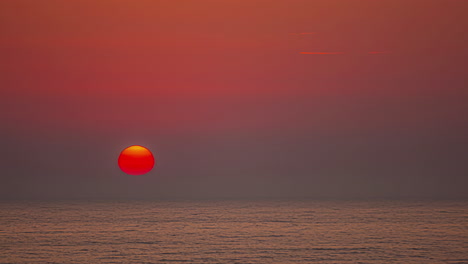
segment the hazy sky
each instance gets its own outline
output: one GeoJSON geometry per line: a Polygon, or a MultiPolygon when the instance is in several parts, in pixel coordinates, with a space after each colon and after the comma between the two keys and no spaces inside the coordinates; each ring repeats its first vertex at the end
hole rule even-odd
{"type": "Polygon", "coordinates": [[[387,1],[364,0],[204,1],[109,1],[38,1],[8,0],[0,2],[0,143],[1,149],[0,198],[117,198],[318,197],[467,197],[468,168],[468,0],[387,1]],[[150,174],[130,177],[119,170],[116,159],[122,149],[133,144],[144,145],[153,151],[158,164],[150,174]]]}

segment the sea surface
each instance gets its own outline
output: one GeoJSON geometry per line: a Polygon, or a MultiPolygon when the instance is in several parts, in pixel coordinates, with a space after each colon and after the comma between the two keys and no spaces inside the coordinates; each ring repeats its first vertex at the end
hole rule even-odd
{"type": "Polygon", "coordinates": [[[0,202],[0,263],[468,263],[468,202],[463,201],[249,201],[191,201],[73,202],[69,201],[55,202],[0,202]]]}

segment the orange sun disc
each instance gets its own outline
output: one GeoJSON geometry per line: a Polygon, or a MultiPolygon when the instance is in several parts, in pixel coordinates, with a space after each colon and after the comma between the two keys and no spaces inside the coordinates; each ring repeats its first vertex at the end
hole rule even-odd
{"type": "Polygon", "coordinates": [[[155,161],[152,153],[146,148],[138,145],[134,145],[126,148],[120,153],[118,160],[118,164],[121,170],[126,173],[130,175],[141,175],[147,173],[152,170],[155,164],[155,161]]]}

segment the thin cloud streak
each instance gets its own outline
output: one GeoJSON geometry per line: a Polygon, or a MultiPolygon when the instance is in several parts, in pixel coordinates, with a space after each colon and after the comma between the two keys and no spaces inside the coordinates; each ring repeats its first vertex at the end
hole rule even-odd
{"type": "Polygon", "coordinates": [[[391,53],[388,51],[370,51],[372,52],[368,52],[368,54],[382,54],[391,53]]]}
{"type": "Polygon", "coordinates": [[[315,55],[331,55],[346,54],[343,52],[300,52],[300,54],[315,55]]]}
{"type": "Polygon", "coordinates": [[[317,33],[315,32],[303,32],[299,33],[289,33],[289,35],[313,35],[317,33]]]}

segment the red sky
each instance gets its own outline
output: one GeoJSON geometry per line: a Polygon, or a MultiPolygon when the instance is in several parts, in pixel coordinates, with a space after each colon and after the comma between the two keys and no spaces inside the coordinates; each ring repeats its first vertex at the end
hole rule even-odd
{"type": "MultiPolygon", "coordinates": [[[[448,142],[444,148],[451,149],[466,140],[468,46],[467,34],[466,1],[344,1],[119,1],[18,1],[0,2],[0,104],[3,140],[10,145],[45,144],[51,138],[63,140],[58,145],[71,144],[90,146],[104,140],[117,149],[127,145],[148,143],[156,148],[166,145],[170,151],[183,151],[183,146],[171,146],[167,143],[189,138],[202,141],[206,149],[189,148],[188,153],[210,151],[216,143],[209,141],[213,136],[229,146],[242,142],[281,142],[298,146],[315,142],[363,140],[362,144],[383,153],[382,162],[386,159],[386,151],[375,145],[419,139],[440,154],[438,142],[448,142]]],[[[301,150],[292,150],[284,160],[292,167],[302,172],[314,171],[298,161],[301,150]]],[[[278,157],[251,157],[247,163],[262,159],[269,165],[278,157]]],[[[252,152],[263,153],[264,146],[252,144],[252,152]]],[[[420,168],[422,155],[418,152],[415,164],[410,166],[420,168]]],[[[231,148],[227,147],[217,155],[227,158],[231,148]]],[[[264,165],[265,174],[278,169],[264,165]]],[[[326,158],[331,164],[339,158],[332,155],[326,158]]],[[[349,153],[352,162],[353,151],[346,149],[337,153],[349,153]]],[[[242,171],[250,172],[254,165],[247,165],[242,171]]],[[[169,164],[182,162],[168,159],[169,164]]],[[[172,174],[187,173],[182,169],[172,174]]]]}

